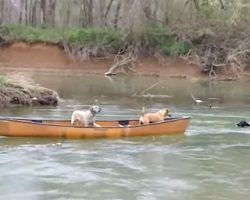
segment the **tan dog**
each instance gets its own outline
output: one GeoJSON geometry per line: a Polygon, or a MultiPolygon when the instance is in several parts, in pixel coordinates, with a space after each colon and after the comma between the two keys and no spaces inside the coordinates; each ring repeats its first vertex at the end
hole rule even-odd
{"type": "Polygon", "coordinates": [[[165,108],[166,109],[162,109],[157,112],[153,113],[146,113],[142,115],[139,119],[139,124],[143,124],[143,125],[151,123],[160,122],[164,121],[164,119],[168,116],[169,118],[170,114],[169,116],[169,110],[165,108]]]}

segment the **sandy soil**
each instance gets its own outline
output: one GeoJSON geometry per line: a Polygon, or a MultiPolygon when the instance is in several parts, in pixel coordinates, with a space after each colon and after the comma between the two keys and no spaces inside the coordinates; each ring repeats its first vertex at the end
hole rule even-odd
{"type": "MultiPolygon", "coordinates": [[[[74,59],[70,57],[60,48],[56,46],[47,44],[26,44],[21,42],[17,42],[7,47],[0,49],[0,65],[1,69],[18,71],[33,70],[51,71],[73,72],[83,74],[90,73],[99,74],[103,74],[108,71],[109,67],[113,64],[113,59],[94,59],[82,61],[74,59]]],[[[179,58],[170,58],[166,60],[164,64],[160,64],[156,58],[150,57],[144,57],[140,58],[136,64],[136,70],[139,75],[152,76],[162,76],[182,78],[206,78],[206,76],[200,72],[199,66],[190,65],[186,61],[179,58]]]]}

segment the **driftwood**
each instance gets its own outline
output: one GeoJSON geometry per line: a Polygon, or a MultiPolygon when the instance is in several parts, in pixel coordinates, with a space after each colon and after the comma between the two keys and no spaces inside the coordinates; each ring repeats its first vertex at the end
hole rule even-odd
{"type": "Polygon", "coordinates": [[[153,88],[157,86],[158,85],[164,81],[162,80],[160,81],[159,81],[155,83],[149,87],[138,93],[134,93],[132,96],[136,97],[149,98],[158,98],[167,99],[172,98],[174,97],[170,95],[160,94],[151,94],[146,91],[148,91],[153,88]]]}
{"type": "Polygon", "coordinates": [[[134,96],[138,96],[145,95],[147,91],[155,87],[164,81],[162,80],[160,81],[159,81],[155,83],[149,87],[138,93],[134,94],[134,96]]]}
{"type": "Polygon", "coordinates": [[[158,94],[152,94],[146,93],[148,94],[141,94],[143,95],[139,94],[134,95],[134,96],[143,98],[158,99],[170,99],[174,97],[170,95],[165,95],[161,94],[157,95],[158,94]]]}
{"type": "Polygon", "coordinates": [[[134,46],[129,46],[127,50],[125,52],[121,50],[118,53],[115,57],[114,62],[114,63],[105,74],[106,76],[110,76],[120,74],[136,73],[135,67],[135,63],[137,59],[137,53],[136,48],[132,47],[134,46]]]}

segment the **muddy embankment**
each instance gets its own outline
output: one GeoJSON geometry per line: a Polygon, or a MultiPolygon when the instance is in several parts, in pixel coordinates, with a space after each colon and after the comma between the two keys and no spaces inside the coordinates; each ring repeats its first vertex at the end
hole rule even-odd
{"type": "MultiPolygon", "coordinates": [[[[40,51],[39,49],[44,49],[37,46],[31,46],[20,43],[9,45],[0,49],[0,107],[19,106],[32,106],[53,105],[57,105],[60,99],[56,91],[43,87],[39,85],[27,75],[17,72],[24,72],[27,70],[33,70],[42,69],[41,66],[44,65],[49,69],[54,65],[50,65],[51,59],[43,54],[44,50],[40,51]],[[38,63],[43,60],[42,65],[38,63]]],[[[54,50],[46,52],[52,56],[50,57],[57,57],[54,50]]]]}
{"type": "MultiPolygon", "coordinates": [[[[55,45],[47,44],[44,43],[28,44],[21,42],[16,42],[0,49],[0,69],[7,71],[32,71],[36,70],[47,71],[52,73],[54,72],[82,74],[97,74],[104,75],[113,64],[114,58],[99,58],[84,60],[76,59],[71,57],[61,48],[55,45]]],[[[207,78],[206,74],[202,74],[199,67],[188,63],[189,62],[180,58],[169,58],[160,63],[156,58],[150,57],[142,57],[137,60],[135,69],[136,71],[136,75],[151,76],[161,76],[181,78],[207,78]]]]}

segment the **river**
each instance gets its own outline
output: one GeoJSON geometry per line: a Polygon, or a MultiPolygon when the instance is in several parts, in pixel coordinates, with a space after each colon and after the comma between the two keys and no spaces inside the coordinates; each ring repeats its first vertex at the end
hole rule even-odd
{"type": "Polygon", "coordinates": [[[249,82],[245,81],[233,82],[222,82],[179,79],[166,79],[154,77],[115,77],[111,79],[96,75],[69,75],[38,72],[31,75],[36,82],[57,91],[62,99],[57,107],[6,108],[1,109],[1,116],[36,118],[68,119],[74,109],[87,109],[91,104],[98,103],[103,107],[102,111],[96,118],[101,119],[117,119],[138,118],[144,105],[147,111],[155,111],[161,108],[168,107],[173,115],[192,116],[192,121],[185,135],[173,136],[126,138],[111,140],[106,139],[96,140],[77,140],[18,138],[0,137],[0,199],[36,200],[51,199],[63,200],[68,199],[119,200],[117,199],[158,200],[233,200],[237,199],[246,200],[250,197],[250,161],[249,157],[250,149],[250,128],[236,128],[236,123],[243,119],[250,120],[250,94],[249,82]],[[134,96],[156,83],[157,85],[146,91],[156,98],[134,96]],[[195,104],[191,98],[191,94],[203,100],[202,104],[195,104]]]}

